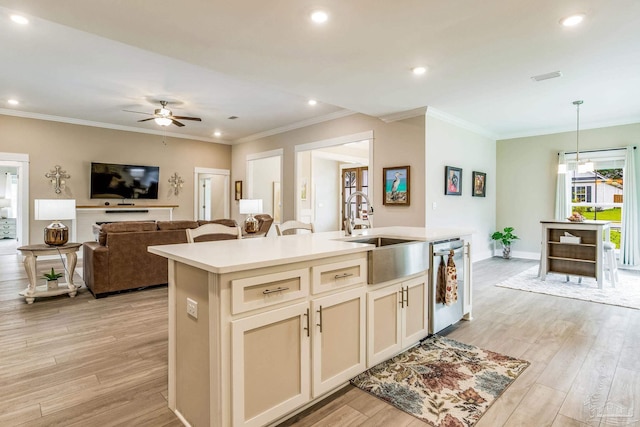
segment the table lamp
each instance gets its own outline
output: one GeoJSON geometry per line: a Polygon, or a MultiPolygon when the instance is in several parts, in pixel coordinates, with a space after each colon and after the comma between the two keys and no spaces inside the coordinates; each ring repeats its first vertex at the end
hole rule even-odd
{"type": "Polygon", "coordinates": [[[262,213],[262,199],[240,199],[239,204],[239,210],[240,214],[249,214],[245,221],[245,231],[248,233],[254,233],[258,231],[259,224],[257,219],[252,215],[262,213]]]}
{"type": "Polygon", "coordinates": [[[71,219],[75,219],[76,215],[76,201],[73,199],[35,199],[35,207],[34,220],[50,220],[54,221],[44,229],[44,240],[45,244],[53,246],[61,246],[68,242],[69,234],[69,228],[60,222],[62,220],[71,219]]]}

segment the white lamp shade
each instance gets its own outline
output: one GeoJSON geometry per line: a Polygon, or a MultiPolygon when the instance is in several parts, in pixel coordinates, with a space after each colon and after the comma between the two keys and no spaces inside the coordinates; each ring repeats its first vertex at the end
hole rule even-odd
{"type": "Polygon", "coordinates": [[[262,199],[240,199],[239,204],[239,214],[259,214],[263,212],[262,199]]]}
{"type": "Polygon", "coordinates": [[[35,206],[34,215],[34,220],[58,220],[75,219],[76,215],[76,201],[73,199],[34,199],[35,206]]]}

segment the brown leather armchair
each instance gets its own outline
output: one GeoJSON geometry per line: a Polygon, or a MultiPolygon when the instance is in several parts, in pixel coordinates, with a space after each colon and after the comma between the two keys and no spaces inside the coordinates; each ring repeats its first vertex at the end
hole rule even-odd
{"type": "Polygon", "coordinates": [[[255,217],[258,221],[258,230],[256,234],[266,236],[272,224],[274,219],[268,214],[257,214],[259,215],[255,215],[255,217]]]}

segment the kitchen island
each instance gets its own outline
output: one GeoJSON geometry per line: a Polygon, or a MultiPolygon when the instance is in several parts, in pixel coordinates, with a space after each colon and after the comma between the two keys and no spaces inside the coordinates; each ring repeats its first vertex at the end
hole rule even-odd
{"type": "MultiPolygon", "coordinates": [[[[427,270],[381,283],[367,284],[367,254],[373,245],[346,241],[363,236],[376,236],[429,242],[460,237],[466,240],[468,253],[471,231],[458,229],[429,230],[410,226],[359,230],[355,236],[345,236],[342,231],[267,238],[156,246],[149,247],[149,252],[169,258],[169,406],[187,426],[259,426],[274,423],[325,397],[346,384],[348,380],[376,363],[413,345],[429,333],[429,300],[433,292],[429,287],[427,270]]],[[[464,309],[468,317],[471,312],[470,265],[466,265],[464,309]]]]}

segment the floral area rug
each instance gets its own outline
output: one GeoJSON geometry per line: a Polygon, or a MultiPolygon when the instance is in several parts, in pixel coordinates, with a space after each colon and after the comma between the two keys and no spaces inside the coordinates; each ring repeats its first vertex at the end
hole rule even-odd
{"type": "Polygon", "coordinates": [[[583,278],[579,284],[576,276],[570,276],[570,281],[566,282],[566,274],[548,273],[544,282],[537,277],[539,267],[535,266],[496,285],[496,286],[558,296],[632,308],[640,310],[640,272],[631,270],[618,269],[618,280],[614,289],[605,276],[603,289],[599,289],[595,278],[583,278]]]}
{"type": "Polygon", "coordinates": [[[474,425],[492,404],[517,377],[529,366],[529,362],[478,348],[436,335],[432,335],[416,346],[364,372],[351,380],[354,385],[390,403],[399,409],[408,413],[435,427],[469,427],[474,425]]]}

